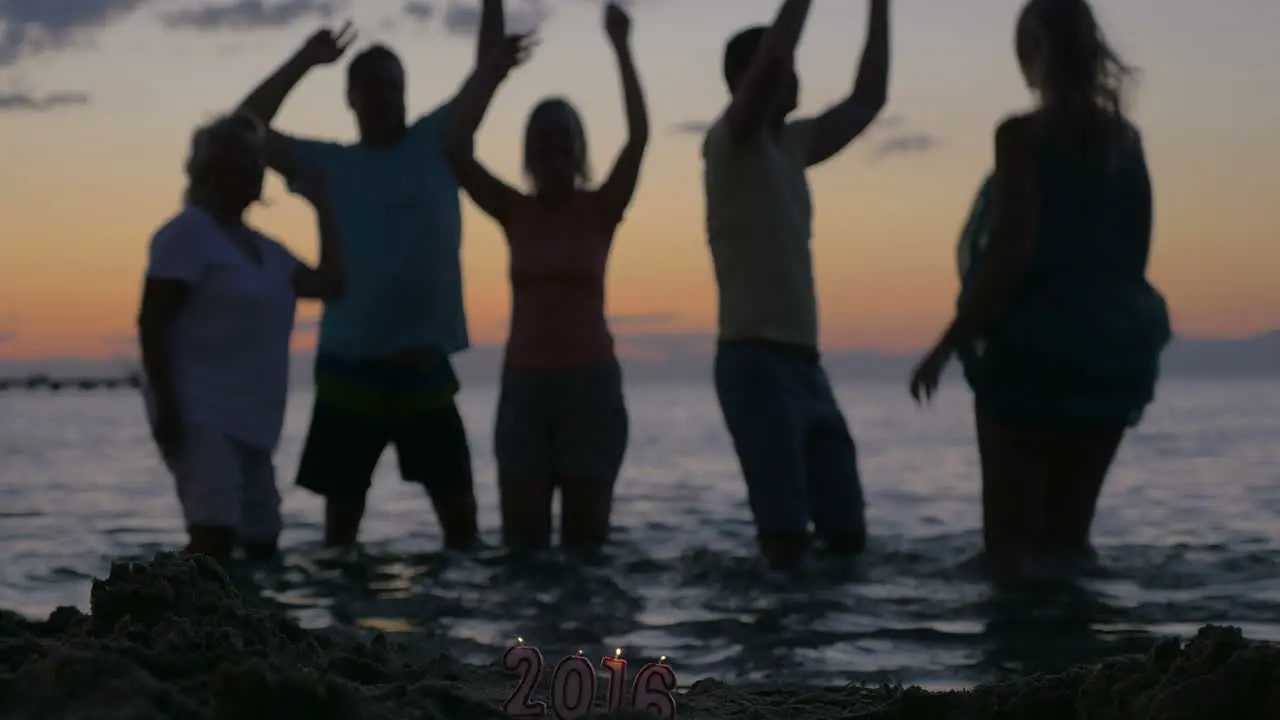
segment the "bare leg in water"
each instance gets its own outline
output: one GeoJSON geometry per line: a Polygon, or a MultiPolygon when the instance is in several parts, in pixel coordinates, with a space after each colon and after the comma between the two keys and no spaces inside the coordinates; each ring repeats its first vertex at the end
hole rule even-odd
{"type": "Polygon", "coordinates": [[[365,507],[363,502],[336,502],[331,500],[326,502],[325,511],[325,546],[332,548],[352,547],[356,545],[365,507]]]}
{"type": "Polygon", "coordinates": [[[590,551],[599,550],[607,541],[610,528],[610,519],[613,494],[611,481],[598,478],[577,478],[563,480],[559,483],[562,503],[560,537],[562,547],[569,550],[590,551]]]}
{"type": "Polygon", "coordinates": [[[1090,541],[1090,531],[1102,487],[1125,434],[1125,426],[1117,423],[1063,433],[1054,439],[1054,461],[1051,465],[1043,501],[1040,550],[1053,557],[1089,565],[1096,561],[1096,553],[1090,541]]]}
{"type": "Polygon", "coordinates": [[[182,555],[204,555],[212,558],[225,565],[231,560],[237,541],[237,534],[235,528],[231,527],[197,526],[188,527],[189,543],[183,551],[182,555]]]}
{"type": "Polygon", "coordinates": [[[555,486],[550,482],[522,482],[500,483],[501,507],[504,545],[511,549],[530,550],[545,550],[550,546],[552,531],[552,506],[555,486]]]}
{"type": "MultiPolygon", "coordinates": [[[[478,535],[476,507],[474,497],[465,493],[431,499],[444,539],[444,548],[450,550],[466,550],[474,547],[478,535]]],[[[356,546],[365,508],[365,503],[328,501],[326,505],[325,546],[343,548],[356,546]]]]}
{"type": "Polygon", "coordinates": [[[976,412],[978,443],[981,462],[984,546],[984,568],[999,579],[1019,575],[1030,560],[1040,531],[1038,522],[1044,489],[1052,464],[1055,459],[1049,439],[1044,432],[993,417],[980,409],[976,412]]]}

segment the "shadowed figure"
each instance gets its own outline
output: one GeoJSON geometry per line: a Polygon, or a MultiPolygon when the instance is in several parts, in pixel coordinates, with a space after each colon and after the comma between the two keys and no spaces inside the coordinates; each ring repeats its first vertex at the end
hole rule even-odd
{"type": "Polygon", "coordinates": [[[1152,231],[1152,189],[1139,133],[1123,113],[1124,82],[1131,72],[1108,46],[1088,4],[1082,0],[1030,0],[1017,23],[1016,54],[1027,83],[1040,101],[1034,110],[1004,119],[995,131],[995,171],[982,187],[962,237],[959,253],[962,290],[954,320],[914,373],[910,390],[918,401],[930,397],[949,358],[958,354],[974,396],[983,485],[984,558],[990,571],[1004,577],[1035,568],[1078,568],[1096,561],[1089,534],[1102,485],[1127,429],[1135,425],[1154,396],[1160,355],[1171,334],[1165,301],[1146,278],[1152,231]]]}
{"type": "MultiPolygon", "coordinates": [[[[405,71],[396,53],[379,44],[360,53],[347,68],[347,101],[359,129],[359,142],[348,144],[302,139],[267,131],[266,162],[293,184],[299,165],[320,166],[333,183],[336,216],[343,233],[349,265],[348,292],[340,302],[326,303],[320,327],[315,370],[315,403],[296,483],[326,498],[325,541],[328,546],[355,545],[375,467],[388,444],[395,446],[403,479],[424,486],[435,508],[447,548],[468,548],[477,540],[477,526],[470,449],[455,399],[459,386],[449,356],[468,347],[460,260],[461,218],[458,186],[443,147],[454,113],[452,100],[410,123],[406,120],[405,71]]],[[[293,87],[312,69],[338,61],[354,38],[349,24],[336,31],[321,30],[241,104],[269,123],[293,87]]],[[[486,1],[477,51],[482,55],[501,34],[501,9],[497,0],[486,1]]]]}
{"type": "Polygon", "coordinates": [[[186,206],[152,237],[138,323],[148,414],[162,457],[175,478],[189,536],[187,551],[228,560],[240,540],[253,557],[274,554],[281,529],[280,502],[272,459],[283,425],[288,382],[289,350],[297,298],[336,299],[344,290],[346,274],[324,175],[309,170],[298,175],[299,192],[315,206],[320,225],[320,265],[314,269],[301,262],[283,246],[245,224],[244,212],[260,196],[264,173],[264,127],[253,117],[240,114],[215,121],[195,134],[187,170],[186,206]]]}
{"type": "Polygon", "coordinates": [[[630,17],[613,2],[605,7],[605,26],[619,63],[630,135],[606,181],[597,188],[590,188],[585,129],[578,111],[564,98],[545,99],[533,109],[526,128],[524,166],[533,190],[527,195],[496,178],[475,159],[473,137],[499,85],[524,58],[531,44],[526,36],[509,37],[481,62],[457,99],[450,151],[459,181],[478,206],[503,227],[509,247],[513,304],[494,438],[499,480],[504,542],[511,547],[544,548],[550,545],[554,491],[561,490],[561,545],[578,549],[596,548],[607,540],[614,488],[628,443],[628,421],[620,369],[605,314],[605,273],[614,237],[635,192],[649,131],[644,99],[630,50],[630,17]]]}
{"type": "Polygon", "coordinates": [[[785,0],[771,26],[747,29],[730,40],[725,50],[724,74],[732,96],[728,107],[709,129],[703,147],[708,239],[719,289],[718,345],[714,370],[717,395],[743,473],[763,555],[773,568],[794,568],[808,553],[810,523],[830,552],[860,554],[865,544],[864,502],[854,443],[819,358],[816,297],[810,248],[813,212],[806,170],[838,154],[870,125],[886,104],[889,57],[889,1],[870,0],[868,39],[851,94],[815,118],[789,119],[798,101],[799,84],[793,58],[811,3],[806,0],[785,0]]]}

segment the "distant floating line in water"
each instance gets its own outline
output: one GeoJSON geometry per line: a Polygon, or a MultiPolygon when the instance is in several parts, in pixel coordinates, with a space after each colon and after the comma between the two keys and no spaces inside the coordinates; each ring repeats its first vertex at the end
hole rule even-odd
{"type": "Polygon", "coordinates": [[[52,377],[44,374],[32,375],[22,378],[0,378],[0,392],[13,391],[32,391],[41,390],[55,392],[66,390],[74,390],[93,391],[97,390],[140,389],[142,385],[142,375],[136,371],[126,375],[117,377],[52,377]]]}

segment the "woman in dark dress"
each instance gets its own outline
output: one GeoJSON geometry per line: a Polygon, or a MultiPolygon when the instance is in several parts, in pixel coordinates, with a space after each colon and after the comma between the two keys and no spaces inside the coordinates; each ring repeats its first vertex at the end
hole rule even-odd
{"type": "Polygon", "coordinates": [[[951,356],[959,356],[974,397],[982,475],[986,567],[1000,575],[1016,574],[1037,565],[1080,567],[1096,560],[1089,533],[1102,485],[1127,429],[1135,425],[1154,396],[1160,354],[1171,336],[1166,302],[1146,278],[1152,230],[1152,189],[1139,133],[1123,112],[1123,89],[1130,72],[1108,45],[1089,5],[1083,0],[1029,0],[1017,24],[1016,51],[1026,82],[1039,98],[1036,109],[1004,119],[995,132],[995,171],[982,187],[962,237],[958,254],[962,287],[955,318],[913,374],[910,390],[917,401],[930,399],[951,356]]]}

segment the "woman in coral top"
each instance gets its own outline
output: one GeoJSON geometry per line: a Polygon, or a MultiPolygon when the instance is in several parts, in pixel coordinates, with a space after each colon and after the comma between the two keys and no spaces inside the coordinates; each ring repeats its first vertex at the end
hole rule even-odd
{"type": "Polygon", "coordinates": [[[524,167],[533,189],[526,195],[491,175],[474,157],[473,137],[495,92],[510,70],[523,61],[529,48],[527,36],[508,37],[475,71],[454,102],[452,156],[458,179],[475,203],[503,227],[509,244],[513,306],[495,432],[504,542],[510,547],[545,548],[550,544],[553,493],[558,487],[561,494],[561,544],[567,548],[592,549],[607,539],[614,486],[627,445],[628,423],[620,369],[605,314],[605,274],[613,237],[633,196],[648,137],[648,122],[643,96],[629,48],[630,17],[612,2],[605,9],[605,27],[618,58],[630,136],[606,182],[590,189],[584,126],[576,109],[564,98],[543,99],[532,111],[526,128],[524,167]]]}

